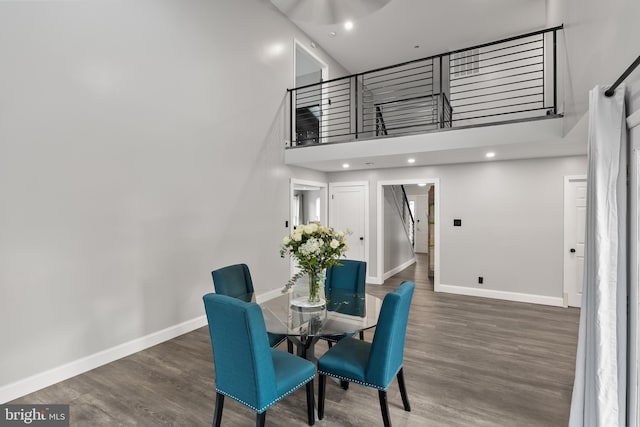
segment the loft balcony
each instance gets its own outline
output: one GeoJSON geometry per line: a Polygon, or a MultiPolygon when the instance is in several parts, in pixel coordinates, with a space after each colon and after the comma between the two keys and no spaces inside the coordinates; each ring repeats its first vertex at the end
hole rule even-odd
{"type": "Polygon", "coordinates": [[[429,160],[420,163],[431,164],[465,161],[465,155],[495,145],[516,145],[512,159],[536,146],[531,156],[583,154],[583,148],[573,144],[553,145],[563,138],[562,115],[558,110],[557,45],[560,26],[403,63],[288,90],[289,133],[285,155],[285,163],[326,171],[337,170],[336,160],[356,159],[355,167],[391,167],[394,155],[406,160],[406,155],[428,153],[429,160]],[[384,157],[384,164],[377,163],[384,157]]]}

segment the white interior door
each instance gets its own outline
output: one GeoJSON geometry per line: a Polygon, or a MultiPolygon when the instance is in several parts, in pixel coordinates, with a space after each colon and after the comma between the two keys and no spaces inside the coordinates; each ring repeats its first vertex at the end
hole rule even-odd
{"type": "Polygon", "coordinates": [[[586,176],[565,177],[564,196],[564,289],[568,306],[581,307],[582,298],[584,269],[584,246],[586,222],[586,205],[587,183],[586,176]]]}
{"type": "Polygon", "coordinates": [[[329,197],[329,225],[338,230],[345,231],[349,230],[352,233],[346,237],[348,247],[347,258],[357,260],[367,261],[367,250],[368,198],[368,184],[329,184],[330,199],[329,197]]]}
{"type": "Polygon", "coordinates": [[[428,253],[428,195],[415,195],[415,201],[416,205],[415,212],[415,252],[420,253],[428,253]]]}

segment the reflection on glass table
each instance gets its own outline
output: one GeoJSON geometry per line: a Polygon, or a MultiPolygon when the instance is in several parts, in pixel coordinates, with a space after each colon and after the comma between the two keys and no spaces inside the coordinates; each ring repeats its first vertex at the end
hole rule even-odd
{"type": "Polygon", "coordinates": [[[278,334],[286,334],[297,346],[299,355],[310,360],[314,360],[314,345],[321,336],[352,334],[376,326],[381,306],[382,300],[372,295],[366,294],[358,294],[336,290],[326,296],[326,302],[320,306],[311,307],[298,305],[292,298],[290,293],[284,294],[260,304],[264,316],[267,332],[278,334]]]}

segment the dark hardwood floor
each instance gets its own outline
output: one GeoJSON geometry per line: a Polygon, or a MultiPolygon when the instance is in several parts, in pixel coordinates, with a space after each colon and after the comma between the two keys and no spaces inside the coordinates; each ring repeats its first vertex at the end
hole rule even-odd
{"type": "MultiPolygon", "coordinates": [[[[426,257],[419,255],[417,264],[388,279],[383,286],[369,285],[368,291],[381,297],[404,280],[414,280],[416,288],[410,315],[405,352],[404,371],[412,412],[403,411],[397,382],[389,388],[390,413],[393,426],[566,426],[568,422],[576,350],[579,310],[438,293],[434,293],[432,282],[427,278],[426,257]]],[[[208,331],[205,327],[21,398],[11,403],[70,403],[71,426],[209,426],[212,422],[215,393],[213,363],[208,331]]],[[[346,392],[334,381],[328,381],[325,417],[317,426],[382,426],[377,390],[352,385],[346,392]]],[[[303,387],[267,411],[267,426],[305,426],[306,422],[305,392],[303,387]]],[[[255,413],[230,399],[226,399],[223,417],[223,426],[255,426],[255,413]]],[[[325,343],[319,343],[315,351],[318,356],[327,350],[325,343]]],[[[366,338],[372,339],[372,331],[367,331],[366,338]]]]}

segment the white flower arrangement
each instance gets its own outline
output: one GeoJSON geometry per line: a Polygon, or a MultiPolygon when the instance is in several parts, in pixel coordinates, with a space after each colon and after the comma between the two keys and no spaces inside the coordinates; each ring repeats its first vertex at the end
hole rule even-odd
{"type": "Polygon", "coordinates": [[[288,253],[297,260],[300,271],[288,281],[283,291],[287,291],[298,279],[307,274],[311,277],[319,277],[324,269],[336,265],[340,265],[339,258],[344,257],[348,249],[346,238],[347,233],[341,231],[337,231],[332,228],[323,225],[318,222],[312,222],[308,224],[298,226],[292,234],[284,237],[280,251],[282,258],[288,253]]]}

